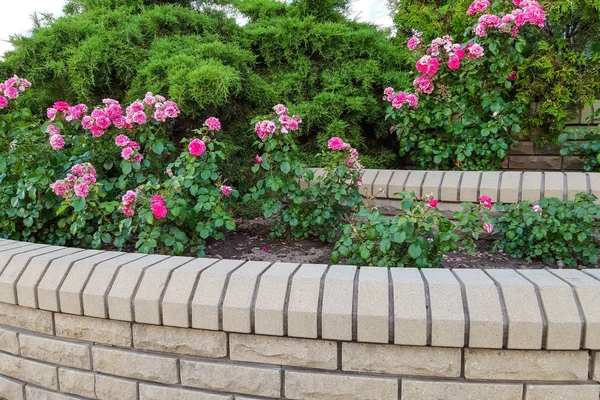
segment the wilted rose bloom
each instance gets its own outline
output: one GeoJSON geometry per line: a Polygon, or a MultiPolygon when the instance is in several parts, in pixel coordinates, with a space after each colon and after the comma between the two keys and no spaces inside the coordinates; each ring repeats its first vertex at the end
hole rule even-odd
{"type": "Polygon", "coordinates": [[[433,199],[428,202],[429,207],[436,208],[438,203],[438,201],[439,200],[433,199]]]}
{"type": "Polygon", "coordinates": [[[492,233],[492,232],[494,228],[494,224],[490,223],[484,223],[483,225],[485,232],[489,234],[492,233]]]}
{"type": "Polygon", "coordinates": [[[538,213],[541,213],[542,209],[539,205],[539,204],[536,203],[532,205],[533,212],[534,211],[538,213]]]}
{"type": "Polygon", "coordinates": [[[57,111],[55,108],[48,108],[47,111],[47,118],[53,121],[54,121],[55,117],[56,117],[57,111]]]}
{"type": "Polygon", "coordinates": [[[517,76],[517,72],[516,71],[512,71],[510,75],[507,78],[508,81],[513,81],[515,80],[517,76]]]}
{"type": "Polygon", "coordinates": [[[195,139],[189,144],[188,149],[189,151],[192,156],[200,156],[204,153],[206,149],[206,145],[205,144],[202,140],[198,139],[195,139]]]}
{"type": "Polygon", "coordinates": [[[357,181],[357,185],[358,187],[362,186],[362,178],[359,178],[357,181]]]}
{"type": "Polygon", "coordinates": [[[255,158],[255,162],[258,164],[262,164],[263,160],[262,159],[259,155],[256,155],[255,158]]]}
{"type": "Polygon", "coordinates": [[[336,151],[342,150],[344,147],[344,142],[341,138],[337,137],[332,137],[328,142],[328,149],[336,151]]]}
{"type": "Polygon", "coordinates": [[[50,143],[51,147],[55,150],[59,150],[63,148],[65,144],[64,138],[59,134],[53,134],[50,138],[50,143]]]}
{"type": "Polygon", "coordinates": [[[232,190],[232,188],[230,186],[222,185],[220,188],[221,193],[225,195],[225,196],[229,196],[231,194],[232,190]]]}
{"type": "Polygon", "coordinates": [[[221,125],[220,120],[214,117],[209,117],[205,122],[206,127],[207,125],[208,130],[213,131],[220,131],[221,129],[221,125]]]}

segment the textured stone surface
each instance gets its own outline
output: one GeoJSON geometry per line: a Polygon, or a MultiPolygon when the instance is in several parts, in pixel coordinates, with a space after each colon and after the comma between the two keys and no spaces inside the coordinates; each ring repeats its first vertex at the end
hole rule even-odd
{"type": "Polygon", "coordinates": [[[521,192],[521,199],[531,201],[537,201],[542,198],[542,182],[543,176],[542,172],[525,172],[523,175],[523,182],[521,192]]]}
{"type": "Polygon", "coordinates": [[[178,384],[177,359],[173,357],[159,356],[130,351],[95,346],[92,350],[93,364],[94,370],[107,374],[168,384],[178,384]]]}
{"type": "Polygon", "coordinates": [[[206,331],[194,329],[189,329],[137,324],[133,324],[133,336],[134,346],[139,349],[169,353],[173,353],[205,357],[218,358],[226,356],[227,352],[227,336],[225,332],[206,331]]]}
{"type": "Polygon", "coordinates": [[[327,265],[315,264],[303,264],[293,277],[292,282],[288,306],[288,332],[289,336],[311,338],[317,338],[317,316],[318,300],[321,283],[321,279],[327,268],[327,265]]]}
{"type": "Polygon", "coordinates": [[[461,349],[389,345],[354,343],[342,343],[342,367],[345,371],[368,372],[416,376],[455,377],[459,377],[461,370],[461,349]]]}
{"type": "Polygon", "coordinates": [[[267,270],[262,276],[257,295],[254,314],[255,328],[255,333],[282,336],[284,333],[284,308],[290,277],[294,271],[298,268],[298,264],[288,263],[275,263],[272,267],[267,270]]]}
{"type": "MultiPolygon", "coordinates": [[[[520,172],[503,172],[502,177],[500,189],[500,195],[498,200],[503,203],[517,203],[519,199],[521,185],[522,173],[520,172]]],[[[496,200],[493,196],[492,198],[496,200]]]]}
{"type": "Polygon", "coordinates": [[[0,328],[0,351],[2,351],[14,354],[19,354],[19,343],[17,337],[17,331],[4,328],[0,328]]]}
{"type": "Polygon", "coordinates": [[[564,181],[565,177],[563,172],[544,172],[544,197],[550,198],[555,197],[561,200],[563,200],[566,194],[564,188],[564,181]]]}
{"type": "Polygon", "coordinates": [[[203,259],[196,259],[174,271],[164,294],[162,301],[162,317],[164,325],[180,327],[189,327],[191,323],[189,315],[190,306],[194,288],[199,278],[200,273],[218,260],[214,259],[203,259]]]}
{"type": "Polygon", "coordinates": [[[585,339],[584,344],[585,348],[594,349],[600,349],[600,307],[596,306],[600,303],[600,281],[597,280],[579,271],[568,269],[562,269],[560,270],[551,270],[551,272],[571,285],[574,289],[577,295],[585,321],[585,331],[584,335],[585,339]]]}
{"type": "Polygon", "coordinates": [[[482,270],[474,269],[456,269],[454,271],[459,280],[463,283],[469,318],[469,340],[468,347],[489,348],[501,348],[503,344],[503,334],[504,320],[498,291],[494,283],[482,270]]]}
{"type": "Polygon", "coordinates": [[[181,381],[182,385],[204,389],[221,391],[236,392],[246,394],[261,396],[280,397],[281,373],[280,368],[274,367],[257,367],[238,364],[208,362],[185,360],[181,360],[181,381]]]}
{"type": "Polygon", "coordinates": [[[60,307],[59,290],[63,282],[71,268],[76,268],[80,262],[91,263],[101,262],[114,257],[114,253],[110,252],[101,252],[96,255],[74,263],[70,263],[56,262],[49,265],[43,277],[40,281],[37,288],[37,296],[39,308],[52,311],[59,311],[60,307]]]}
{"type": "Polygon", "coordinates": [[[149,255],[127,264],[126,268],[121,268],[116,277],[108,294],[107,301],[109,318],[126,321],[133,321],[133,312],[132,299],[135,294],[136,287],[144,272],[148,268],[160,262],[169,259],[165,256],[153,255],[149,255]]]}
{"type": "Polygon", "coordinates": [[[463,171],[446,171],[443,180],[441,184],[440,195],[440,200],[443,201],[457,202],[459,198],[459,192],[460,182],[463,175],[463,171]]]}
{"type": "Polygon", "coordinates": [[[95,389],[96,395],[98,399],[107,400],[114,399],[125,400],[138,400],[138,390],[136,381],[108,376],[106,375],[96,374],[95,389]]]}
{"type": "Polygon", "coordinates": [[[66,368],[59,368],[58,373],[60,388],[61,392],[64,392],[85,397],[96,398],[95,391],[95,374],[92,372],[87,372],[66,368]]]}
{"type": "Polygon", "coordinates": [[[586,381],[588,374],[588,353],[584,351],[537,351],[503,350],[465,349],[465,375],[467,379],[505,380],[568,381],[586,381]]]}
{"type": "Polygon", "coordinates": [[[445,171],[428,171],[422,186],[422,196],[432,196],[435,200],[440,198],[442,180],[445,174],[445,171]]]}
{"type": "Polygon", "coordinates": [[[37,297],[37,287],[39,282],[42,278],[49,264],[54,263],[64,263],[69,264],[76,260],[90,256],[99,253],[96,251],[80,251],[76,249],[69,249],[72,251],[63,253],[66,255],[58,259],[50,260],[40,258],[32,260],[23,272],[16,284],[16,288],[18,304],[29,307],[37,308],[38,304],[37,297]]]}
{"type": "Polygon", "coordinates": [[[239,361],[280,365],[287,365],[301,367],[323,369],[337,369],[337,342],[321,340],[301,339],[251,335],[230,334],[230,357],[232,360],[239,361]]]}
{"type": "MultiPolygon", "coordinates": [[[[81,315],[83,314],[82,293],[90,275],[95,268],[99,266],[102,268],[107,263],[124,254],[123,253],[113,252],[105,252],[106,261],[100,262],[92,258],[87,263],[85,259],[75,262],[69,271],[59,290],[59,300],[61,312],[81,315]]],[[[62,260],[58,260],[60,263],[62,260]]]]}
{"type": "Polygon", "coordinates": [[[546,400],[550,399],[571,400],[597,400],[600,396],[600,385],[594,384],[572,385],[563,385],[557,384],[555,385],[527,385],[527,393],[526,400],[546,400]]]}
{"type": "Polygon", "coordinates": [[[409,379],[402,379],[402,400],[474,400],[491,399],[514,400],[522,400],[523,385],[519,384],[479,383],[456,382],[446,381],[425,381],[409,379]]]}
{"type": "Polygon", "coordinates": [[[463,303],[461,289],[459,283],[450,270],[440,269],[425,269],[421,271],[428,283],[431,306],[432,330],[431,345],[435,346],[452,347],[463,347],[465,339],[465,312],[463,308],[463,303]]]}
{"type": "Polygon", "coordinates": [[[0,353],[0,374],[9,377],[37,385],[54,389],[58,389],[57,367],[52,365],[35,361],[29,360],[14,356],[0,353]]]}
{"type": "Polygon", "coordinates": [[[523,277],[513,270],[489,269],[485,271],[492,279],[496,281],[501,290],[508,318],[508,348],[513,349],[540,349],[542,344],[542,335],[543,331],[542,316],[534,286],[523,277]]]}
{"type": "Polygon", "coordinates": [[[195,328],[215,330],[219,330],[219,307],[225,288],[225,283],[230,273],[242,265],[244,261],[227,260],[223,260],[204,270],[201,276],[192,301],[192,326],[195,328]]]}
{"type": "Polygon", "coordinates": [[[43,337],[21,334],[19,340],[22,356],[50,363],[84,369],[91,369],[90,351],[90,346],[83,344],[43,337]]]}
{"type": "Polygon", "coordinates": [[[420,197],[422,193],[421,188],[422,188],[422,184],[426,176],[427,171],[422,171],[414,170],[409,172],[410,174],[407,179],[404,185],[404,191],[410,194],[410,193],[414,192],[416,196],[420,197]]]}
{"type": "Polygon", "coordinates": [[[425,346],[427,342],[427,318],[424,282],[417,268],[392,268],[391,273],[393,285],[394,303],[394,340],[396,344],[425,346]]]}
{"type": "Polygon", "coordinates": [[[102,318],[108,318],[108,311],[106,298],[111,287],[113,281],[119,269],[131,262],[135,261],[143,257],[143,254],[130,254],[128,253],[98,264],[91,274],[88,281],[83,290],[82,299],[83,313],[88,316],[102,318]]]}
{"type": "Polygon", "coordinates": [[[357,316],[357,341],[379,343],[387,343],[389,339],[389,292],[388,270],[383,268],[373,267],[362,267],[359,271],[357,316]]]}
{"type": "Polygon", "coordinates": [[[390,181],[395,170],[380,170],[373,184],[373,196],[380,198],[387,198],[389,194],[388,193],[388,184],[390,181]]]}
{"type": "Polygon", "coordinates": [[[64,314],[55,314],[56,328],[56,336],[87,341],[116,346],[131,346],[132,338],[131,327],[129,323],[87,317],[75,316],[64,314]]]}
{"type": "Polygon", "coordinates": [[[586,193],[588,192],[587,185],[587,181],[586,174],[581,173],[577,172],[569,172],[565,173],[567,184],[567,198],[570,200],[574,200],[577,194],[582,192],[586,193]]]}
{"type": "Polygon", "coordinates": [[[6,397],[7,400],[22,400],[24,399],[23,395],[24,391],[24,383],[6,377],[0,376],[0,394],[6,397]]]}
{"type": "Polygon", "coordinates": [[[222,312],[222,327],[224,331],[232,332],[251,333],[251,310],[252,300],[254,296],[256,284],[261,273],[269,267],[270,263],[253,261],[246,263],[231,274],[231,275],[223,303],[222,312]]]}
{"type": "Polygon", "coordinates": [[[0,303],[0,324],[13,327],[46,334],[53,334],[53,322],[52,313],[44,311],[2,303],[0,303]]]}
{"type": "Polygon", "coordinates": [[[476,202],[479,195],[479,185],[481,177],[481,172],[470,171],[472,172],[465,172],[464,171],[460,188],[460,194],[459,199],[461,202],[466,201],[476,202]]]}
{"type": "Polygon", "coordinates": [[[140,400],[233,400],[233,395],[208,393],[195,390],[175,387],[166,387],[142,383],[139,388],[140,392],[140,400]]]}
{"type": "Polygon", "coordinates": [[[481,173],[479,188],[479,192],[478,196],[486,195],[490,197],[495,200],[499,199],[498,198],[498,191],[500,184],[500,178],[501,172],[490,172],[486,171],[481,173]]]}
{"type": "Polygon", "coordinates": [[[398,392],[398,380],[393,378],[383,378],[330,373],[315,373],[308,371],[285,371],[285,393],[287,398],[313,400],[397,400],[398,392]]]}
{"type": "Polygon", "coordinates": [[[28,399],[45,400],[79,400],[80,398],[73,396],[56,392],[35,387],[28,385],[26,388],[26,395],[28,399]]]}
{"type": "Polygon", "coordinates": [[[398,198],[400,197],[397,193],[404,191],[404,184],[407,180],[411,171],[401,170],[395,170],[388,184],[387,195],[388,198],[398,198]]]}
{"type": "Polygon", "coordinates": [[[509,156],[509,169],[526,170],[560,170],[562,166],[562,158],[559,156],[548,156],[537,155],[533,156],[509,156]]]}
{"type": "Polygon", "coordinates": [[[547,323],[547,336],[546,349],[553,350],[574,350],[579,349],[581,343],[582,323],[572,289],[569,285],[557,277],[547,271],[541,270],[520,270],[519,273],[536,285],[539,291],[547,323]]]}
{"type": "Polygon", "coordinates": [[[599,355],[600,353],[596,352],[593,352],[592,359],[593,357],[593,370],[591,370],[591,378],[596,381],[600,383],[600,359],[599,355]]]}
{"type": "Polygon", "coordinates": [[[360,189],[361,194],[366,196],[370,196],[374,194],[373,189],[373,185],[377,177],[379,170],[365,169],[362,175],[362,186],[360,189]]]}
{"type": "Polygon", "coordinates": [[[354,282],[358,267],[345,265],[335,265],[330,267],[324,282],[322,310],[322,336],[324,339],[345,340],[352,340],[352,311],[354,282]]]}

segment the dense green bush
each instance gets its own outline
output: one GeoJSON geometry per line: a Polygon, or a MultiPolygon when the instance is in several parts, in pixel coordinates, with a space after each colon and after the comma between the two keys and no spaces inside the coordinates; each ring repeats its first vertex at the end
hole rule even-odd
{"type": "Polygon", "coordinates": [[[531,259],[537,258],[549,263],[561,261],[566,265],[574,267],[581,264],[597,263],[598,259],[598,242],[594,234],[600,225],[600,206],[593,203],[596,199],[595,195],[580,193],[574,201],[562,201],[556,198],[545,198],[536,203],[525,201],[515,205],[502,205],[497,207],[503,214],[497,219],[495,228],[501,235],[496,243],[496,248],[514,257],[531,259]]]}

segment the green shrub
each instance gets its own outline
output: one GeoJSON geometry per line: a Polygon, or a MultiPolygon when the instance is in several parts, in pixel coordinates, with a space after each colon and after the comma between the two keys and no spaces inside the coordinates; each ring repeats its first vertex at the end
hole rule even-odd
{"type": "Polygon", "coordinates": [[[595,195],[581,193],[577,195],[574,201],[562,201],[556,198],[545,198],[536,203],[524,201],[514,205],[502,205],[496,206],[502,213],[496,222],[496,230],[501,234],[495,244],[496,250],[501,250],[513,257],[531,259],[536,258],[552,264],[561,260],[567,266],[575,267],[580,264],[584,265],[598,262],[598,244],[595,234],[600,222],[600,206],[593,203],[596,199],[595,195]]]}

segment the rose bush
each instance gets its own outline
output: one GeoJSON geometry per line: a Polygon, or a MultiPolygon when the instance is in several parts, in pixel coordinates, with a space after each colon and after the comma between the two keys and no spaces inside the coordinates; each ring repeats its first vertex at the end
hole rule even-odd
{"type": "Polygon", "coordinates": [[[419,74],[413,82],[414,92],[397,91],[390,87],[385,90],[384,100],[391,102],[386,116],[396,124],[390,130],[398,136],[400,156],[409,155],[420,169],[497,169],[508,151],[516,142],[513,137],[521,131],[521,118],[526,109],[526,99],[515,91],[513,83],[518,77],[516,71],[523,61],[527,30],[543,27],[545,23],[545,10],[534,0],[497,1],[492,4],[487,0],[475,0],[467,11],[468,16],[478,17],[477,23],[465,32],[475,35],[465,43],[457,42],[450,36],[437,37],[427,44],[419,31],[415,31],[407,44],[417,59],[415,66],[419,74]]]}
{"type": "Polygon", "coordinates": [[[362,200],[358,188],[362,166],[358,158],[358,152],[339,137],[330,138],[328,145],[328,153],[324,158],[328,160],[325,175],[315,178],[313,171],[306,168],[299,160],[298,151],[292,132],[297,131],[302,120],[298,115],[289,116],[289,110],[282,104],[274,106],[274,115],[266,116],[255,120],[255,131],[258,137],[255,145],[261,154],[256,154],[252,171],[260,176],[258,182],[244,197],[244,201],[259,200],[262,202],[263,217],[268,218],[275,216],[271,231],[271,237],[289,237],[295,239],[315,237],[323,241],[332,241],[337,234],[342,218],[357,210],[362,200]],[[305,181],[307,187],[303,188],[300,181],[305,181]]]}
{"type": "MultiPolygon", "coordinates": [[[[185,151],[176,156],[177,146],[174,142],[170,122],[179,116],[180,111],[176,103],[148,92],[142,100],[136,100],[124,109],[115,99],[104,99],[103,105],[92,108],[84,104],[72,105],[58,100],[47,111],[48,121],[39,129],[29,130],[35,123],[24,125],[28,112],[24,110],[0,114],[1,139],[4,151],[0,152],[0,198],[3,220],[0,226],[5,236],[59,244],[99,248],[109,244],[121,250],[129,241],[144,253],[159,252],[173,254],[188,252],[202,254],[207,238],[223,238],[223,229],[235,229],[228,198],[239,196],[237,191],[226,185],[219,171],[225,159],[217,133],[221,130],[220,120],[213,117],[207,119],[203,128],[193,132],[200,137],[192,140],[185,151]]],[[[30,86],[29,82],[15,77],[0,85],[2,91],[12,102],[30,86]]],[[[9,100],[0,95],[0,104],[3,109],[11,106],[9,100]]]]}

